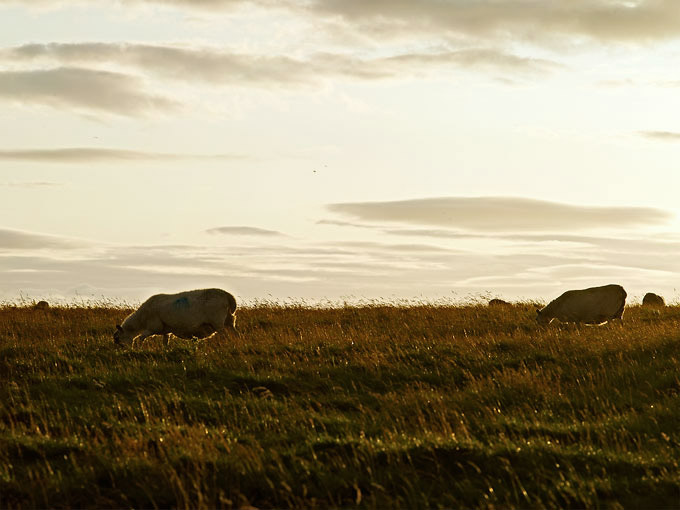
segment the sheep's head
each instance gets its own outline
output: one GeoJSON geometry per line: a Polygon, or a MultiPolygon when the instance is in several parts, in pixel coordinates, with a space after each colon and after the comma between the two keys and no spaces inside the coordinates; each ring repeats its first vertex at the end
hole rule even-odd
{"type": "Polygon", "coordinates": [[[548,317],[546,314],[542,313],[542,310],[538,309],[536,310],[537,314],[536,319],[538,324],[543,326],[547,325],[552,321],[552,317],[548,317]]]}
{"type": "Polygon", "coordinates": [[[116,325],[116,330],[113,335],[114,344],[126,346],[132,343],[133,338],[134,338],[131,334],[126,332],[120,325],[116,325]]]}

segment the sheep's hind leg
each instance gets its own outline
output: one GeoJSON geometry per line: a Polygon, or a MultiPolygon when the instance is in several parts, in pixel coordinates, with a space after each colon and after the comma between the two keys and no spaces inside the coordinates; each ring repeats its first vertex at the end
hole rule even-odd
{"type": "Polygon", "coordinates": [[[235,313],[231,313],[226,316],[223,327],[228,331],[235,334],[240,337],[241,336],[239,331],[235,328],[236,321],[236,317],[235,313]]]}
{"type": "Polygon", "coordinates": [[[212,323],[202,323],[199,327],[195,329],[191,337],[194,341],[201,340],[205,340],[214,335],[218,331],[212,323]]]}

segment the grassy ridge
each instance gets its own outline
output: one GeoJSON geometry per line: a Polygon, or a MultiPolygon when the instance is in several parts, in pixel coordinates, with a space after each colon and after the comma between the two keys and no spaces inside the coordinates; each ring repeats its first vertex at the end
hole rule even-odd
{"type": "Polygon", "coordinates": [[[680,508],[680,307],[668,307],[660,314],[635,306],[627,310],[623,323],[598,327],[536,326],[532,307],[369,306],[322,309],[263,305],[239,311],[240,338],[217,338],[196,342],[175,339],[166,350],[155,337],[133,352],[117,349],[111,342],[112,329],[129,311],[113,308],[57,308],[46,311],[5,307],[0,311],[0,507],[286,507],[388,507],[553,508],[576,507],[680,508]]]}

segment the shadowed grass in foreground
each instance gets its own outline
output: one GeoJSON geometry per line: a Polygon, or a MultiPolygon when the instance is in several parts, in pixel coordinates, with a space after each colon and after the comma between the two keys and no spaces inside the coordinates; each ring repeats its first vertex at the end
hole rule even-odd
{"type": "Polygon", "coordinates": [[[680,308],[668,307],[659,315],[637,306],[627,310],[623,323],[598,327],[536,326],[533,307],[370,306],[323,309],[261,305],[238,311],[241,338],[217,337],[197,342],[174,339],[166,350],[157,336],[136,351],[116,349],[111,340],[113,328],[129,311],[115,308],[0,308],[0,507],[259,507],[385,507],[554,508],[577,507],[680,508],[680,308]]]}

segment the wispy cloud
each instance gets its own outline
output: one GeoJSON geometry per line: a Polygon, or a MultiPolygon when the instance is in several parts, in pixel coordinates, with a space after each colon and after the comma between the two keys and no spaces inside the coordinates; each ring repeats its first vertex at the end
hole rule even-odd
{"type": "Polygon", "coordinates": [[[27,181],[23,182],[19,181],[12,181],[10,182],[0,183],[0,186],[15,188],[45,188],[62,186],[63,183],[43,181],[27,181]]]}
{"type": "Polygon", "coordinates": [[[680,141],[680,132],[660,131],[643,131],[638,133],[644,137],[649,139],[661,141],[677,142],[680,141]]]}
{"type": "Polygon", "coordinates": [[[74,148],[43,149],[0,150],[0,160],[25,161],[49,163],[84,163],[124,161],[129,162],[188,160],[197,159],[232,160],[248,159],[248,156],[236,154],[197,154],[161,153],[105,148],[72,147],[74,148]]]}
{"type": "Polygon", "coordinates": [[[430,71],[454,68],[537,75],[546,74],[560,67],[557,63],[543,59],[518,56],[498,49],[488,48],[470,48],[432,52],[404,52],[386,57],[359,57],[349,54],[320,52],[301,57],[240,53],[205,47],[181,47],[169,45],[102,43],[73,43],[29,44],[0,50],[0,59],[12,63],[42,62],[55,65],[101,66],[107,64],[130,67],[137,72],[142,72],[164,78],[193,83],[270,86],[295,86],[312,84],[329,77],[344,77],[357,80],[372,80],[404,77],[430,71]]]}
{"type": "Polygon", "coordinates": [[[79,110],[92,111],[124,116],[144,114],[153,111],[166,111],[175,109],[178,105],[171,100],[145,92],[143,82],[137,77],[122,73],[73,67],[57,67],[57,68],[21,71],[0,71],[0,99],[23,104],[39,104],[59,108],[75,108],[79,110]]]}
{"type": "MultiPolygon", "coordinates": [[[[321,86],[329,80],[368,81],[410,78],[456,70],[479,71],[499,77],[532,78],[544,76],[559,68],[559,64],[549,60],[512,54],[500,49],[488,48],[447,49],[431,52],[403,50],[388,56],[359,56],[349,53],[316,52],[305,55],[258,54],[233,52],[222,48],[124,43],[83,42],[30,44],[0,49],[0,64],[6,64],[0,72],[0,100],[26,105],[40,105],[89,113],[104,113],[127,117],[177,111],[187,100],[186,90],[182,86],[215,88],[224,86],[269,89],[297,89],[321,86]]],[[[88,153],[84,159],[93,158],[159,159],[159,155],[108,153],[88,153]]],[[[75,153],[61,153],[61,157],[77,159],[75,153]]]]}
{"type": "Polygon", "coordinates": [[[85,246],[84,242],[62,237],[23,231],[12,229],[0,228],[0,253],[16,250],[69,249],[75,249],[85,246]]]}
{"type": "MultiPolygon", "coordinates": [[[[435,0],[385,0],[377,1],[353,0],[124,0],[127,5],[154,4],[207,11],[227,10],[234,7],[247,6],[266,8],[285,8],[318,20],[339,20],[355,28],[380,34],[390,31],[398,32],[450,34],[475,38],[483,37],[537,39],[559,35],[577,38],[586,37],[601,41],[644,42],[676,38],[680,33],[680,6],[676,0],[544,0],[540,2],[528,2],[524,0],[451,0],[447,1],[435,0]]],[[[30,5],[61,5],[84,3],[77,0],[15,0],[10,3],[30,5]]]]}
{"type": "MultiPolygon", "coordinates": [[[[129,7],[141,5],[162,5],[193,10],[204,11],[226,11],[243,6],[258,6],[275,8],[289,6],[293,6],[297,3],[296,0],[120,0],[114,3],[129,7]]],[[[90,0],[2,0],[0,4],[7,5],[20,5],[34,9],[48,9],[65,7],[70,6],[91,6],[90,0]]]]}
{"type": "MultiPolygon", "coordinates": [[[[279,10],[283,8],[299,16],[319,22],[333,22],[344,24],[347,30],[383,37],[388,34],[436,36],[440,38],[502,41],[512,39],[536,44],[559,37],[577,41],[585,38],[602,42],[641,43],[674,39],[680,36],[680,4],[675,0],[545,0],[538,2],[522,0],[421,0],[416,2],[411,0],[205,0],[124,0],[123,5],[155,4],[204,11],[223,11],[245,6],[279,10]]],[[[81,0],[5,0],[10,3],[34,6],[55,6],[85,3],[81,0]]]]}
{"type": "Polygon", "coordinates": [[[316,224],[321,225],[325,225],[345,227],[362,228],[367,229],[371,229],[382,228],[378,225],[372,225],[354,222],[351,222],[339,220],[325,219],[321,219],[316,222],[316,224]]]}
{"type": "MultiPolygon", "coordinates": [[[[519,243],[514,253],[503,250],[463,250],[426,242],[341,241],[315,242],[300,240],[288,243],[288,238],[275,236],[279,242],[232,244],[227,251],[223,246],[159,245],[122,246],[73,243],[65,238],[1,229],[0,235],[0,271],[4,275],[0,284],[0,297],[17,298],[19,290],[31,297],[53,294],[73,298],[75,292],[87,295],[144,299],[151,294],[209,286],[220,286],[234,292],[240,299],[287,299],[294,283],[296,297],[315,300],[339,300],[447,297],[462,299],[492,291],[496,294],[548,299],[566,290],[615,281],[624,285],[632,298],[652,288],[673,297],[673,282],[680,273],[680,263],[676,256],[680,239],[668,243],[646,244],[642,241],[619,239],[613,244],[583,235],[584,244],[576,250],[538,250],[536,246],[519,243]]],[[[517,234],[521,237],[544,239],[540,234],[517,234]]]]}
{"type": "Polygon", "coordinates": [[[286,236],[282,232],[260,228],[245,226],[223,226],[221,227],[217,227],[206,230],[206,233],[212,234],[227,235],[246,236],[269,237],[282,237],[286,236]]]}
{"type": "Polygon", "coordinates": [[[672,214],[664,210],[646,207],[609,207],[583,206],[514,197],[443,197],[387,202],[332,203],[326,207],[331,211],[363,221],[373,222],[378,221],[462,229],[470,231],[520,232],[631,227],[663,224],[673,218],[672,214]]]}
{"type": "Polygon", "coordinates": [[[378,2],[359,0],[311,0],[308,4],[309,10],[317,15],[338,17],[345,22],[366,30],[408,32],[435,32],[477,38],[484,37],[521,39],[534,42],[542,38],[551,38],[559,35],[574,38],[587,37],[598,41],[642,42],[677,38],[680,34],[680,4],[674,0],[640,0],[636,1],[610,0],[546,0],[539,2],[528,2],[521,0],[479,0],[472,2],[464,0],[455,0],[444,2],[437,0],[424,0],[417,2],[409,0],[390,0],[378,2]]]}

